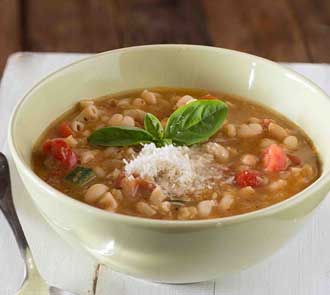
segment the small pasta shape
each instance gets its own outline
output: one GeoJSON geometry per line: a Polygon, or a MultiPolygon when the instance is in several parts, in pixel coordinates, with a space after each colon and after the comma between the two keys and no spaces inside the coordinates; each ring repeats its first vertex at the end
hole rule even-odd
{"type": "Polygon", "coordinates": [[[79,121],[76,120],[72,122],[71,125],[72,130],[76,132],[82,132],[84,130],[85,124],[79,121]]]}
{"type": "Polygon", "coordinates": [[[93,121],[97,119],[99,115],[99,112],[96,106],[92,105],[88,105],[87,107],[83,109],[82,114],[82,118],[83,116],[84,121],[88,122],[89,121],[93,121]]]}

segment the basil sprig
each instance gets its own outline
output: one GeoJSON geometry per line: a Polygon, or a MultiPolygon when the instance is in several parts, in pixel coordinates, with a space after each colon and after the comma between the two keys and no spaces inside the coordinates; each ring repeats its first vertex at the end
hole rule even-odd
{"type": "Polygon", "coordinates": [[[226,104],[219,100],[197,100],[177,109],[169,118],[164,131],[161,123],[156,116],[147,113],[144,120],[144,129],[132,127],[107,127],[96,130],[88,137],[88,142],[93,145],[110,146],[126,146],[154,142],[157,146],[161,146],[172,143],[175,145],[187,145],[187,146],[201,142],[206,141],[219,130],[225,119],[228,112],[228,108],[226,104]]]}

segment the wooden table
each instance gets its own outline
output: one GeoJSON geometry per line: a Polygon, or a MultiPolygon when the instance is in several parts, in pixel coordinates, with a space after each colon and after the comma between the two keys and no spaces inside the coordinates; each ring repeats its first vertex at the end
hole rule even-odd
{"type": "Polygon", "coordinates": [[[210,45],[240,50],[258,55],[278,61],[330,62],[330,0],[324,0],[49,0],[0,0],[0,75],[9,54],[16,51],[54,51],[77,52],[98,52],[121,47],[157,43],[182,43],[210,45]]]}
{"type": "MultiPolygon", "coordinates": [[[[106,267],[98,264],[81,249],[72,247],[65,242],[49,227],[36,208],[21,182],[13,165],[10,159],[14,198],[19,217],[31,247],[37,265],[43,277],[53,284],[69,289],[83,295],[280,295],[330,295],[330,198],[326,198],[311,220],[298,235],[282,249],[272,257],[252,268],[226,277],[222,277],[215,280],[197,284],[175,285],[157,284],[139,280],[117,273],[106,267]]],[[[0,150],[9,155],[6,145],[6,137],[8,121],[11,111],[16,103],[36,82],[49,73],[67,64],[85,56],[81,54],[57,54],[21,53],[10,56],[0,88],[0,150]]],[[[2,214],[0,214],[0,295],[12,295],[20,283],[23,273],[23,266],[11,234],[2,214]]],[[[309,77],[316,82],[326,91],[330,94],[330,65],[310,64],[290,64],[289,66],[309,77]]]]}

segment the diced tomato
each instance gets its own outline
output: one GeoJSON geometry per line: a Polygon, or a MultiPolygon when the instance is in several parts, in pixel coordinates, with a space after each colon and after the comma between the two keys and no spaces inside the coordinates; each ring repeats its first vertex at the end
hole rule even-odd
{"type": "Polygon", "coordinates": [[[64,122],[59,126],[58,131],[59,135],[62,137],[67,137],[74,134],[73,133],[73,132],[68,122],[64,122]]]}
{"type": "Polygon", "coordinates": [[[250,187],[255,187],[259,186],[263,183],[263,179],[260,172],[255,170],[244,170],[237,173],[234,180],[237,185],[241,187],[252,186],[250,187]]]}
{"type": "Polygon", "coordinates": [[[43,145],[43,152],[48,155],[59,161],[65,168],[70,170],[75,167],[78,161],[78,157],[77,156],[71,149],[67,143],[62,139],[53,139],[51,140],[47,140],[43,145]]]}
{"type": "Polygon", "coordinates": [[[203,99],[212,100],[216,100],[219,98],[215,96],[210,94],[205,94],[207,95],[204,95],[200,98],[203,99]]]}
{"type": "Polygon", "coordinates": [[[140,190],[144,192],[148,192],[150,193],[155,189],[156,185],[142,178],[137,178],[137,183],[139,187],[139,191],[140,190]]]}
{"type": "Polygon", "coordinates": [[[263,162],[265,170],[269,172],[277,172],[285,170],[288,166],[288,158],[285,152],[282,147],[281,147],[277,144],[273,144],[271,145],[265,149],[263,157],[263,162]]]}
{"type": "Polygon", "coordinates": [[[290,154],[287,155],[290,161],[293,166],[297,166],[301,164],[302,162],[302,161],[298,156],[290,154]]]}

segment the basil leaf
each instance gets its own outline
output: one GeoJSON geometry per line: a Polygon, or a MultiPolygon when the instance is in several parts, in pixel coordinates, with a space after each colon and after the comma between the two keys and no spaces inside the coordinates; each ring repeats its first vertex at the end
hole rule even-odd
{"type": "Polygon", "coordinates": [[[152,135],[143,129],[139,128],[131,127],[121,127],[107,127],[99,129],[95,131],[88,137],[88,141],[90,144],[104,146],[125,146],[134,145],[142,143],[148,143],[153,141],[152,135]]]}
{"type": "Polygon", "coordinates": [[[164,132],[163,128],[161,124],[161,123],[157,117],[150,113],[147,113],[144,118],[144,127],[155,139],[159,140],[163,138],[164,132]]]}
{"type": "Polygon", "coordinates": [[[179,108],[169,117],[165,131],[165,139],[172,139],[173,143],[180,145],[190,145],[207,140],[219,130],[227,115],[228,109],[227,105],[223,102],[219,100],[197,100],[179,108]]]}

